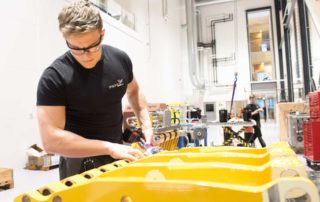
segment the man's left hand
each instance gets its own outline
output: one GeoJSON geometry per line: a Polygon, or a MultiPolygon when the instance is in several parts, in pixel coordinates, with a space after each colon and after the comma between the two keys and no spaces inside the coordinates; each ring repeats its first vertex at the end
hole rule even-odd
{"type": "Polygon", "coordinates": [[[153,134],[154,136],[153,129],[151,128],[146,129],[142,130],[143,133],[146,140],[146,144],[148,144],[152,146],[156,145],[155,140],[154,142],[153,134]]]}

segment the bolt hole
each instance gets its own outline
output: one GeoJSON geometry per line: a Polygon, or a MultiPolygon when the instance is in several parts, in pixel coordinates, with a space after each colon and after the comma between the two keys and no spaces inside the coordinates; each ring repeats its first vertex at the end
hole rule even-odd
{"type": "Polygon", "coordinates": [[[132,202],[132,201],[131,197],[127,196],[123,196],[122,198],[121,196],[120,202],[132,202]]]}
{"type": "Polygon", "coordinates": [[[92,175],[86,174],[83,176],[88,179],[91,179],[93,177],[91,176],[92,175]]]}
{"type": "Polygon", "coordinates": [[[66,186],[71,187],[73,184],[74,183],[70,181],[66,181],[65,184],[66,186]]]}
{"type": "Polygon", "coordinates": [[[29,196],[23,196],[22,201],[23,202],[31,202],[31,198],[30,200],[29,196]]]}
{"type": "Polygon", "coordinates": [[[56,196],[53,198],[53,202],[62,202],[62,198],[60,196],[56,196]]]}
{"type": "Polygon", "coordinates": [[[42,191],[42,195],[45,196],[47,196],[51,194],[51,191],[48,189],[43,189],[42,191]]]}

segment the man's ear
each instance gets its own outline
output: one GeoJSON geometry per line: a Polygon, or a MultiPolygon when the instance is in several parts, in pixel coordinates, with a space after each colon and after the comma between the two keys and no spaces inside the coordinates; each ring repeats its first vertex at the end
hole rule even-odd
{"type": "Polygon", "coordinates": [[[104,38],[105,34],[105,29],[102,29],[101,32],[102,38],[104,38]]]}

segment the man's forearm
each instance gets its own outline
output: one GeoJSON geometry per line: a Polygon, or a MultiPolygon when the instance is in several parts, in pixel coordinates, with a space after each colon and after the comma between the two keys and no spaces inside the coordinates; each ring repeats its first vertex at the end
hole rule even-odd
{"type": "Polygon", "coordinates": [[[147,109],[147,107],[146,107],[142,109],[138,112],[137,111],[137,116],[139,120],[141,125],[141,129],[144,130],[151,129],[152,127],[150,118],[149,113],[147,109]]]}
{"type": "Polygon", "coordinates": [[[53,153],[58,154],[62,156],[69,157],[83,157],[103,155],[108,155],[111,153],[110,148],[110,142],[103,141],[99,140],[93,140],[84,138],[74,133],[61,129],[53,129],[50,139],[45,140],[43,141],[45,149],[48,153],[53,153]]]}
{"type": "Polygon", "coordinates": [[[147,109],[147,103],[144,96],[140,93],[138,93],[129,97],[129,102],[132,108],[140,123],[141,128],[144,133],[146,136],[147,141],[150,141],[152,133],[152,126],[148,110],[147,109]]]}

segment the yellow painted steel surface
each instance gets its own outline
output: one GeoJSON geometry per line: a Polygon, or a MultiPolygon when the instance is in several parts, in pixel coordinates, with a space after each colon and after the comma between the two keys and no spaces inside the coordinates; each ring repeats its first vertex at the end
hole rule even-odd
{"type": "Polygon", "coordinates": [[[301,196],[306,193],[310,194],[311,202],[319,202],[318,190],[306,177],[287,177],[300,175],[296,169],[301,167],[295,155],[286,155],[287,146],[279,144],[263,149],[228,147],[187,148],[176,151],[164,152],[138,160],[134,162],[120,161],[97,168],[78,175],[73,176],[59,182],[53,183],[36,190],[18,196],[14,201],[52,201],[56,202],[63,201],[119,201],[123,202],[134,201],[172,201],[176,202],[189,201],[224,201],[268,202],[278,197],[280,201],[284,201],[288,192],[287,198],[301,196]],[[280,148],[284,149],[284,155],[279,155],[279,149],[277,155],[272,158],[271,148],[280,148]],[[297,188],[303,191],[293,193],[288,191],[297,188]]]}

